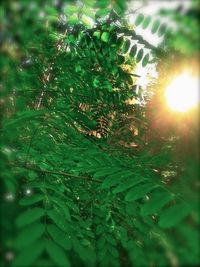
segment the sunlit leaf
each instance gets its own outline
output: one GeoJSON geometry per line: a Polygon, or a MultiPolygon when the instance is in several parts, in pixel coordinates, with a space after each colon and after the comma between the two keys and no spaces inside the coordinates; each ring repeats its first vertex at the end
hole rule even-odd
{"type": "Polygon", "coordinates": [[[145,29],[146,29],[151,21],[151,16],[146,16],[148,17],[145,17],[144,21],[143,19],[142,28],[145,29]]]}
{"type": "Polygon", "coordinates": [[[166,33],[167,27],[168,26],[164,23],[162,24],[161,25],[158,30],[158,36],[162,36],[166,33]]]}
{"type": "Polygon", "coordinates": [[[66,7],[64,8],[64,12],[67,16],[70,15],[68,16],[75,14],[73,13],[77,13],[79,10],[79,6],[77,5],[68,5],[70,4],[66,5],[66,7]]]}
{"type": "Polygon", "coordinates": [[[149,54],[146,54],[143,59],[142,62],[142,66],[145,67],[149,62],[149,56],[150,58],[149,54]]]}
{"type": "Polygon", "coordinates": [[[144,52],[143,48],[142,50],[141,48],[137,54],[136,58],[136,62],[138,62],[139,63],[142,59],[144,52]]]}
{"type": "Polygon", "coordinates": [[[96,12],[95,16],[96,18],[101,17],[103,17],[109,14],[110,13],[110,9],[108,8],[102,8],[104,9],[100,9],[96,12]]]}
{"type": "Polygon", "coordinates": [[[100,31],[95,31],[93,34],[93,36],[98,37],[96,38],[100,39],[101,33],[100,31]]]}
{"type": "Polygon", "coordinates": [[[136,19],[135,24],[137,26],[142,23],[142,22],[144,19],[144,15],[143,14],[139,14],[136,19]]]}
{"type": "Polygon", "coordinates": [[[125,53],[127,53],[129,49],[131,42],[130,44],[130,40],[127,39],[124,43],[122,48],[122,52],[125,53]]]}
{"type": "Polygon", "coordinates": [[[68,19],[68,23],[71,25],[73,25],[77,23],[78,21],[79,23],[79,19],[77,15],[78,14],[73,14],[75,15],[71,15],[68,19]]]}
{"type": "Polygon", "coordinates": [[[158,29],[160,25],[160,21],[158,19],[154,21],[152,26],[151,31],[153,34],[156,33],[156,32],[158,29]]]}
{"type": "Polygon", "coordinates": [[[133,45],[130,51],[130,55],[131,57],[135,57],[135,56],[137,52],[137,45],[135,45],[137,44],[133,45]]]}
{"type": "Polygon", "coordinates": [[[103,32],[101,36],[101,40],[104,42],[108,42],[109,38],[109,33],[107,32],[103,32]]]}

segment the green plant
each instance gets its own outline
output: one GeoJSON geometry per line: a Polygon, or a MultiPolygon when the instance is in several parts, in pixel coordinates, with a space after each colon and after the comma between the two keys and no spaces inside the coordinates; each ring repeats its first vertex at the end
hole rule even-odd
{"type": "MultiPolygon", "coordinates": [[[[151,58],[155,60],[157,49],[153,47],[132,29],[123,16],[126,6],[119,1],[114,1],[112,8],[109,1],[85,1],[79,6],[67,3],[61,7],[54,8],[50,2],[43,6],[41,13],[39,4],[31,5],[24,2],[20,4],[6,3],[1,13],[3,22],[10,30],[5,38],[2,57],[4,80],[2,111],[4,115],[2,121],[2,177],[5,192],[11,193],[17,201],[2,221],[2,226],[9,230],[1,235],[4,242],[3,253],[10,250],[14,251],[15,255],[10,266],[157,266],[161,266],[198,263],[198,241],[196,237],[197,213],[196,200],[186,195],[184,190],[178,189],[166,182],[166,177],[178,177],[180,173],[179,167],[173,158],[172,141],[169,146],[161,142],[159,153],[154,153],[151,140],[146,142],[148,127],[145,106],[139,102],[148,95],[140,88],[138,93],[136,66],[139,62],[145,67],[151,63],[151,58]],[[97,131],[98,119],[101,116],[110,120],[108,135],[98,137],[89,133],[97,131]],[[140,104],[130,105],[127,101],[132,98],[137,99],[140,104]],[[10,23],[6,16],[9,12],[16,25],[10,23]],[[140,133],[134,135],[129,123],[131,117],[133,130],[140,133]],[[180,242],[187,242],[184,246],[180,248],[180,242]],[[8,41],[11,36],[16,42],[8,41]],[[130,145],[135,142],[135,149],[130,145]],[[29,24],[31,29],[25,30],[29,24]]],[[[11,203],[6,202],[2,206],[4,214],[11,203]]],[[[149,18],[143,21],[144,29],[148,26],[149,18]]],[[[159,32],[164,34],[163,25],[159,32]]],[[[136,18],[137,26],[141,17],[136,18]]],[[[3,266],[8,264],[2,261],[3,266]]]]}

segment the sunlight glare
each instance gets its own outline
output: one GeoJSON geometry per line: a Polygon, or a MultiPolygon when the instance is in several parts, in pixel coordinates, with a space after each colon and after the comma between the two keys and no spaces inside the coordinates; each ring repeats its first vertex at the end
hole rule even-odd
{"type": "Polygon", "coordinates": [[[179,112],[185,112],[193,108],[198,105],[199,100],[198,93],[198,79],[194,77],[193,77],[188,73],[184,73],[179,76],[175,78],[172,82],[167,88],[165,92],[165,94],[168,106],[171,110],[179,112]]]}

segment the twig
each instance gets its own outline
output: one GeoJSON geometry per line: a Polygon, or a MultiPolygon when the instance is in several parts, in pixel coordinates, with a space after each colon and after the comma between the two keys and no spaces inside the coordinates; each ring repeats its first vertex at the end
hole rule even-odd
{"type": "Polygon", "coordinates": [[[19,167],[35,171],[36,172],[51,174],[63,176],[68,177],[79,179],[82,179],[91,181],[99,183],[102,183],[102,181],[98,179],[91,179],[90,177],[86,176],[79,176],[67,173],[60,171],[55,171],[45,170],[40,168],[25,164],[20,164],[20,166],[19,167]]]}

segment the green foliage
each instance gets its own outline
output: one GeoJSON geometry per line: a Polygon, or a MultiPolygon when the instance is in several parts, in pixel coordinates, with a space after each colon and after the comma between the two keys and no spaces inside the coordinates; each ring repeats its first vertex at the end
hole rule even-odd
{"type": "Polygon", "coordinates": [[[164,228],[168,228],[171,227],[175,225],[179,222],[186,216],[187,216],[190,210],[190,208],[183,204],[176,205],[176,206],[168,208],[162,215],[159,222],[159,225],[164,228]]]}
{"type": "Polygon", "coordinates": [[[163,44],[162,44],[165,49],[169,49],[181,52],[184,57],[190,57],[194,55],[192,54],[198,53],[199,49],[199,35],[198,31],[199,17],[199,8],[196,3],[199,2],[195,0],[191,2],[191,7],[187,10],[184,11],[184,9],[181,4],[174,9],[169,8],[164,8],[159,11],[155,19],[150,16],[145,16],[142,14],[138,14],[135,21],[135,26],[142,26],[143,29],[147,29],[150,28],[152,34],[156,34],[160,37],[166,36],[163,40],[163,44]],[[168,23],[164,22],[168,20],[168,23]]]}
{"type": "Polygon", "coordinates": [[[141,212],[143,216],[150,215],[150,214],[154,214],[163,208],[166,204],[170,202],[173,197],[169,192],[164,190],[160,190],[158,191],[154,190],[150,195],[150,200],[144,204],[142,208],[141,207],[141,212]]]}
{"type": "MultiPolygon", "coordinates": [[[[147,68],[152,57],[156,60],[154,48],[131,28],[124,16],[126,5],[125,1],[93,1],[83,0],[79,6],[73,0],[54,7],[49,0],[46,5],[41,1],[32,6],[23,0],[19,5],[8,2],[4,4],[5,12],[1,14],[3,23],[9,31],[4,32],[4,52],[2,56],[4,84],[2,95],[3,100],[2,139],[1,151],[3,164],[1,168],[4,193],[11,192],[15,197],[15,202],[2,204],[4,213],[11,205],[10,213],[5,214],[8,226],[3,219],[2,228],[9,229],[2,237],[4,244],[3,253],[11,249],[15,256],[9,264],[13,266],[114,266],[154,266],[158,263],[162,266],[174,266],[173,259],[181,263],[193,264],[197,262],[198,254],[195,236],[198,223],[196,200],[176,189],[179,185],[170,186],[162,176],[162,172],[174,168],[178,172],[182,169],[172,157],[173,151],[161,143],[160,153],[153,153],[153,143],[145,141],[148,130],[145,108],[142,104],[143,98],[147,97],[138,86],[136,68],[138,63],[147,68]],[[128,118],[132,114],[135,129],[139,131],[139,136],[134,136],[123,120],[128,118]],[[106,137],[98,131],[99,118],[107,117],[106,127],[108,131],[106,137]],[[182,251],[178,240],[184,240],[188,245],[182,251]],[[140,103],[132,106],[126,102],[134,98],[140,103]],[[13,20],[12,24],[6,16],[9,11],[13,20]],[[137,142],[136,148],[131,147],[132,142],[137,142]],[[120,131],[125,129],[125,135],[120,131]],[[15,41],[9,42],[10,37],[15,41]]],[[[150,26],[152,32],[165,36],[166,25],[140,14],[135,21],[135,27],[142,25],[144,30],[150,26]]],[[[7,266],[6,259],[0,262],[7,266]]]]}
{"type": "Polygon", "coordinates": [[[151,31],[153,34],[158,33],[158,36],[161,36],[165,34],[167,27],[168,26],[164,23],[161,24],[160,20],[158,19],[153,19],[153,22],[151,16],[146,16],[146,17],[142,14],[138,14],[138,16],[136,18],[135,25],[138,26],[142,24],[142,28],[144,29],[148,29],[146,28],[151,27],[151,31]]]}
{"type": "Polygon", "coordinates": [[[44,235],[45,227],[43,224],[39,223],[35,223],[23,229],[17,237],[14,245],[16,249],[21,250],[25,249],[26,247],[31,245],[42,236],[43,233],[44,235]]]}
{"type": "Polygon", "coordinates": [[[31,209],[26,211],[20,214],[16,221],[17,226],[22,227],[27,225],[37,220],[44,215],[44,210],[41,208],[33,208],[31,209]]]}

